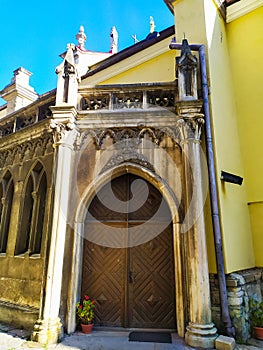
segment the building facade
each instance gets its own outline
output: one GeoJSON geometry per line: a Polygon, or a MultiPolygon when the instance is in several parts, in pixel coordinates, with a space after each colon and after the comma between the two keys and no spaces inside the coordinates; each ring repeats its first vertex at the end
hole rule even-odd
{"type": "MultiPolygon", "coordinates": [[[[209,1],[186,0],[182,1],[165,1],[175,16],[175,26],[156,33],[153,24],[146,39],[118,53],[116,28],[111,31],[111,49],[109,53],[92,53],[84,48],[86,37],[83,26],[77,35],[78,45],[69,45],[57,70],[58,78],[57,89],[38,96],[29,84],[30,73],[22,67],[15,71],[12,81],[0,93],[8,103],[0,108],[1,147],[0,156],[1,195],[0,258],[0,300],[1,320],[32,328],[32,339],[44,343],[56,343],[65,331],[72,334],[76,328],[76,302],[87,292],[96,300],[96,325],[106,327],[170,329],[177,332],[190,346],[211,348],[220,332],[244,341],[250,337],[248,299],[253,296],[261,299],[262,279],[260,247],[262,243],[260,170],[262,165],[259,154],[260,138],[253,138],[257,130],[246,128],[249,115],[260,125],[258,99],[261,73],[256,74],[254,62],[259,56],[253,51],[244,56],[245,45],[238,39],[244,35],[244,20],[251,31],[256,20],[259,26],[263,15],[259,1],[248,1],[251,6],[243,6],[243,1],[232,4],[209,1]],[[242,84],[240,72],[248,61],[246,84],[242,84]],[[227,182],[227,175],[233,175],[242,185],[227,182]],[[254,174],[255,158],[259,172],[254,174]]],[[[251,39],[258,43],[263,37],[259,30],[251,39]]]]}

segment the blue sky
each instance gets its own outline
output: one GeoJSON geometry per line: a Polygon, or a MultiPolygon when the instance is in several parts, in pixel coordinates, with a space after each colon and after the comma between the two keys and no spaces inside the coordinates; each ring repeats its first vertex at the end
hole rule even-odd
{"type": "MultiPolygon", "coordinates": [[[[75,37],[81,24],[84,26],[87,39],[85,46],[87,50],[98,51],[109,51],[110,43],[109,35],[111,27],[115,25],[119,34],[119,50],[123,49],[134,44],[131,35],[136,34],[139,40],[143,40],[149,32],[149,17],[153,16],[156,26],[156,30],[160,31],[174,24],[173,16],[163,0],[135,0],[131,1],[111,0],[96,1],[92,0],[79,0],[75,2],[67,0],[47,0],[38,2],[31,0],[23,1],[1,0],[1,12],[0,31],[1,35],[0,56],[0,90],[10,83],[14,70],[21,66],[34,73],[29,81],[37,93],[41,94],[56,87],[56,79],[55,68],[61,61],[60,54],[66,50],[67,43],[76,43],[75,37]]],[[[5,101],[0,99],[0,106],[5,101]]]]}

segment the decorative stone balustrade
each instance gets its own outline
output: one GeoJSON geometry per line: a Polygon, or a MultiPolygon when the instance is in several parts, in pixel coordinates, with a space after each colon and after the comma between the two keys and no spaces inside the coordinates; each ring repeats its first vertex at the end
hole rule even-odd
{"type": "Polygon", "coordinates": [[[55,101],[53,101],[39,106],[37,106],[34,108],[20,110],[15,113],[12,113],[12,115],[7,117],[0,120],[0,137],[4,137],[16,132],[27,127],[47,118],[51,117],[52,113],[49,107],[55,104],[55,101]]]}
{"type": "Polygon", "coordinates": [[[174,108],[177,97],[177,87],[175,83],[161,83],[157,84],[145,84],[135,85],[131,84],[127,85],[116,85],[107,87],[103,86],[98,86],[94,89],[86,90],[80,92],[79,97],[78,110],[83,111],[102,111],[125,110],[157,108],[158,107],[171,109],[174,108]]]}

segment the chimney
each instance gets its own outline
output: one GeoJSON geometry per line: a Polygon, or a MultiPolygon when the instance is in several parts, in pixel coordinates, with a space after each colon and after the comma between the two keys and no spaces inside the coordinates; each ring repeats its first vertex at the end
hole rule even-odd
{"type": "Polygon", "coordinates": [[[22,108],[28,105],[33,102],[38,98],[38,94],[34,90],[29,84],[29,78],[33,74],[22,67],[20,67],[14,71],[14,75],[12,79],[10,84],[5,87],[0,93],[0,97],[4,99],[7,103],[7,115],[22,108]]]}

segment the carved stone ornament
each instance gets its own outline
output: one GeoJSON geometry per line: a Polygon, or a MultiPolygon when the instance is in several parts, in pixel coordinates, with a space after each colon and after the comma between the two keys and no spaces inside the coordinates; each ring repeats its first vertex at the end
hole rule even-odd
{"type": "Polygon", "coordinates": [[[182,118],[178,120],[177,125],[178,130],[180,133],[181,144],[185,142],[191,141],[200,142],[202,127],[204,123],[204,118],[202,118],[202,114],[201,113],[198,117],[190,118],[182,118]]]}
{"type": "Polygon", "coordinates": [[[179,93],[179,100],[196,99],[198,98],[197,93],[197,68],[198,62],[197,58],[193,55],[191,51],[187,40],[183,39],[182,43],[181,56],[176,58],[177,68],[178,81],[179,93]]]}
{"type": "Polygon", "coordinates": [[[114,54],[118,52],[118,33],[115,26],[114,25],[111,29],[110,36],[110,53],[114,54]]]}
{"type": "Polygon", "coordinates": [[[53,129],[54,133],[53,132],[54,141],[54,145],[63,144],[61,143],[67,142],[67,137],[70,131],[71,131],[75,128],[75,124],[70,120],[68,120],[65,122],[59,122],[53,119],[52,119],[50,124],[50,128],[53,129]]]}
{"type": "Polygon", "coordinates": [[[78,148],[81,148],[85,142],[85,139],[90,135],[93,139],[97,149],[101,149],[104,140],[108,135],[113,141],[113,143],[119,143],[117,142],[128,140],[129,143],[131,139],[134,143],[134,147],[139,145],[146,134],[150,137],[150,138],[155,144],[159,145],[165,136],[169,136],[175,143],[179,143],[179,134],[177,128],[169,128],[139,127],[127,127],[123,128],[118,128],[96,129],[92,129],[86,130],[82,132],[78,141],[78,148]]]}
{"type": "Polygon", "coordinates": [[[155,169],[145,156],[135,151],[135,150],[136,149],[127,147],[119,151],[116,155],[112,156],[105,166],[103,168],[100,173],[102,173],[123,163],[129,162],[137,164],[146,168],[155,173],[155,169]]]}
{"type": "Polygon", "coordinates": [[[46,154],[52,150],[51,144],[53,144],[52,135],[53,134],[47,133],[39,138],[28,141],[14,147],[6,149],[0,152],[0,166],[1,168],[18,163],[22,163],[26,157],[30,159],[38,156],[42,156],[46,154]]]}

